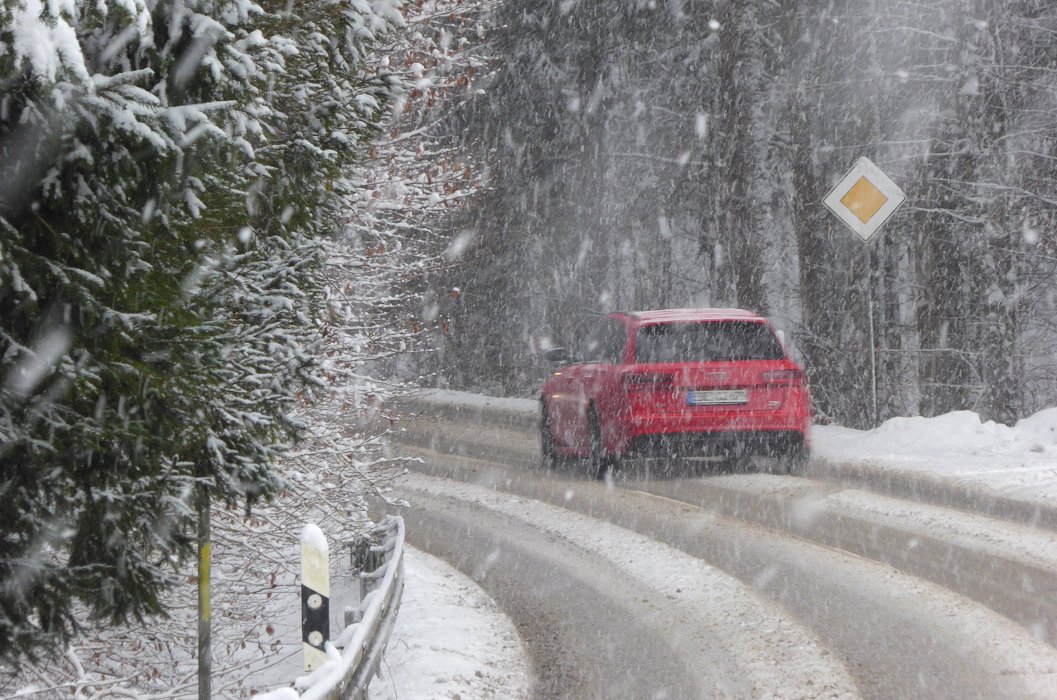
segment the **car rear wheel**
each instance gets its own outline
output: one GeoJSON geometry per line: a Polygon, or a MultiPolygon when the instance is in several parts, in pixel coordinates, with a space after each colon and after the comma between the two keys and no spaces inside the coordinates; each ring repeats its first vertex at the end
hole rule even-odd
{"type": "Polygon", "coordinates": [[[555,443],[553,431],[547,408],[545,402],[541,401],[540,408],[540,422],[539,426],[540,432],[541,462],[544,469],[554,469],[561,465],[561,457],[558,453],[555,443]]]}
{"type": "Polygon", "coordinates": [[[615,473],[618,461],[614,455],[607,453],[602,437],[600,423],[596,409],[592,403],[588,410],[589,452],[587,458],[587,468],[589,476],[596,479],[603,479],[612,478],[615,473]]]}
{"type": "Polygon", "coordinates": [[[809,458],[809,451],[802,441],[797,441],[787,447],[785,451],[777,457],[777,472],[781,474],[785,474],[797,476],[803,473],[807,465],[809,458]]]}
{"type": "Polygon", "coordinates": [[[755,473],[758,469],[757,465],[752,456],[739,451],[735,451],[726,455],[719,463],[718,471],[734,474],[746,474],[755,473]]]}

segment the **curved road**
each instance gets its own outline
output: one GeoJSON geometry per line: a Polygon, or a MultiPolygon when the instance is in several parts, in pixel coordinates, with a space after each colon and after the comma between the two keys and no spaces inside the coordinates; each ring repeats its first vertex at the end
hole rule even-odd
{"type": "Polygon", "coordinates": [[[533,468],[538,455],[532,430],[455,420],[421,420],[409,426],[404,447],[412,471],[394,486],[414,505],[404,512],[411,544],[446,560],[479,582],[517,624],[532,659],[535,698],[1057,698],[1057,651],[1051,645],[1057,625],[1057,534],[806,479],[753,474],[630,479],[608,484],[533,468]]]}

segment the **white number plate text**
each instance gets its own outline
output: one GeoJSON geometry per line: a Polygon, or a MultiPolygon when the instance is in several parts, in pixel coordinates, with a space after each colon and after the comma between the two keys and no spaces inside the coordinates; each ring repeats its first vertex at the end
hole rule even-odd
{"type": "Polygon", "coordinates": [[[688,395],[688,403],[691,405],[717,405],[744,404],[748,402],[748,389],[739,389],[737,390],[714,390],[690,391],[688,395]]]}

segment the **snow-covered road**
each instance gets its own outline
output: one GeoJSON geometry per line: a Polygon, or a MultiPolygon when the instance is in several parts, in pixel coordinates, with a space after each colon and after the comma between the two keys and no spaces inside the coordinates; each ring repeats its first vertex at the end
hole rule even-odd
{"type": "Polygon", "coordinates": [[[516,623],[529,659],[534,697],[1057,697],[1057,652],[1053,647],[1057,609],[1047,591],[1057,590],[1057,533],[815,480],[750,474],[621,481],[609,485],[526,467],[534,462],[534,436],[522,426],[450,421],[411,425],[408,450],[423,460],[396,488],[416,505],[406,514],[412,543],[443,558],[476,580],[516,623]]]}
{"type": "Polygon", "coordinates": [[[370,686],[370,700],[429,700],[433,698],[502,698],[510,700],[523,700],[529,697],[528,658],[516,629],[507,617],[475,582],[441,560],[408,546],[405,550],[405,587],[399,615],[378,676],[370,686]]]}
{"type": "Polygon", "coordinates": [[[411,474],[402,486],[420,506],[406,515],[410,527],[424,534],[423,545],[469,572],[513,614],[537,663],[535,695],[551,697],[848,697],[854,687],[844,668],[824,651],[819,641],[775,606],[761,602],[749,587],[696,558],[652,539],[571,510],[473,485],[411,474]]]}

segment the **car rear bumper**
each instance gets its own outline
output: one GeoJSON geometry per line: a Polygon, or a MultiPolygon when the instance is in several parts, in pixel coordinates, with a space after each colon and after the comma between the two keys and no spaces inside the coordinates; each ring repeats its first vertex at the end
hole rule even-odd
{"type": "Polygon", "coordinates": [[[721,431],[640,434],[628,440],[624,453],[630,456],[681,457],[732,455],[777,456],[785,454],[806,444],[806,433],[801,430],[727,430],[721,431]]]}
{"type": "Polygon", "coordinates": [[[612,446],[615,452],[640,451],[649,446],[686,446],[698,452],[707,451],[716,454],[738,450],[744,453],[761,454],[781,454],[793,442],[806,444],[810,421],[806,406],[798,402],[788,402],[778,410],[759,410],[713,407],[688,409],[676,412],[634,412],[622,416],[621,425],[613,436],[618,438],[612,446]]]}

